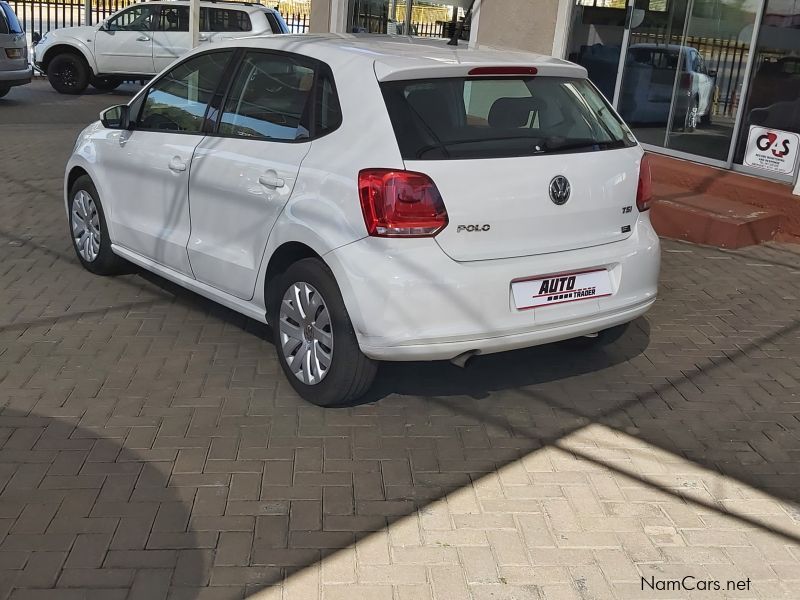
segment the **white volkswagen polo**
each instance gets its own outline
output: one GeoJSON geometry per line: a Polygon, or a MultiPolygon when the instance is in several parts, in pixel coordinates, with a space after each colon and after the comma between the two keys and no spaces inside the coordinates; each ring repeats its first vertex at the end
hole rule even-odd
{"type": "Polygon", "coordinates": [[[380,361],[450,360],[463,365],[469,357],[585,336],[607,342],[617,338],[625,325],[645,313],[655,302],[660,260],[659,241],[650,223],[651,180],[647,157],[622,121],[577,65],[538,55],[450,46],[418,39],[324,35],[245,38],[196,51],[168,68],[126,105],[110,108],[80,135],[66,170],[65,191],[70,230],[79,261],[94,274],[115,274],[126,260],[272,327],[278,359],[289,381],[301,396],[323,407],[351,402],[369,389],[380,361]]]}

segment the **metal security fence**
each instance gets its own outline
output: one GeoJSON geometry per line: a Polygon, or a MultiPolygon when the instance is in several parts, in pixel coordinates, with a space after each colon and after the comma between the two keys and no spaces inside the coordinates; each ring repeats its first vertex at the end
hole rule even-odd
{"type": "MultiPolygon", "coordinates": [[[[82,0],[73,2],[66,0],[59,1],[39,0],[9,0],[9,3],[21,22],[29,38],[33,32],[44,33],[54,29],[98,23],[119,10],[143,0],[91,0],[91,10],[87,13],[85,4],[82,0]]],[[[297,14],[283,15],[291,33],[306,33],[309,28],[309,14],[297,14]]]]}
{"type": "Polygon", "coordinates": [[[284,14],[283,17],[291,33],[306,33],[309,31],[310,23],[310,14],[284,14]]]}
{"type": "Polygon", "coordinates": [[[138,1],[136,0],[94,0],[88,15],[84,2],[25,0],[9,0],[9,3],[18,17],[28,35],[35,31],[42,33],[59,28],[77,26],[100,22],[115,12],[138,1]]]}

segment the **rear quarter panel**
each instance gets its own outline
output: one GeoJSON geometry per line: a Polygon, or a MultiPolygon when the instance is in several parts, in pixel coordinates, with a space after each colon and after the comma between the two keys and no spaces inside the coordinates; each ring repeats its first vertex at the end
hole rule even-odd
{"type": "MultiPolygon", "coordinates": [[[[342,113],[342,125],[332,133],[313,141],[311,149],[302,164],[292,196],[280,216],[269,238],[256,291],[263,294],[265,270],[270,257],[282,244],[294,241],[304,243],[322,257],[337,248],[366,237],[367,233],[360,205],[358,189],[358,172],[366,168],[404,169],[404,165],[381,92],[373,70],[366,61],[351,61],[332,68],[342,113]]],[[[329,265],[334,271],[348,307],[355,304],[352,292],[348,288],[344,274],[336,273],[333,265],[329,265]]]]}

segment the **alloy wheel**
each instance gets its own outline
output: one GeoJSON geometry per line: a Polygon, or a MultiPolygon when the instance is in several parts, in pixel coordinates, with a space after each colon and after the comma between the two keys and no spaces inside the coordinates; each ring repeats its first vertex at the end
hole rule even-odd
{"type": "Polygon", "coordinates": [[[87,262],[95,261],[100,252],[101,234],[98,209],[91,195],[84,190],[79,190],[73,198],[71,216],[71,226],[74,243],[81,257],[87,262]]]}
{"type": "Polygon", "coordinates": [[[302,382],[308,385],[315,385],[321,382],[329,372],[333,356],[333,332],[329,310],[321,294],[310,284],[303,282],[296,282],[288,288],[282,299],[279,312],[279,337],[283,356],[290,371],[302,382]]]}
{"type": "Polygon", "coordinates": [[[62,83],[65,87],[72,88],[76,87],[77,83],[77,75],[76,70],[73,65],[65,64],[58,73],[58,75],[62,83]]]}

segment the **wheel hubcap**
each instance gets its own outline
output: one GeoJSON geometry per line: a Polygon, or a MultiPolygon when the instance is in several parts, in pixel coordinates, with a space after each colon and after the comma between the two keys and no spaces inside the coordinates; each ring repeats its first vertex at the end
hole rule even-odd
{"type": "Polygon", "coordinates": [[[315,385],[322,381],[328,373],[331,365],[333,352],[333,335],[330,314],[323,298],[313,286],[304,282],[297,282],[289,287],[281,302],[278,325],[283,356],[289,368],[299,380],[308,385],[315,385]]]}
{"type": "Polygon", "coordinates": [[[80,256],[87,262],[93,262],[97,257],[100,251],[101,233],[97,207],[91,195],[83,190],[79,190],[73,198],[71,217],[71,225],[73,240],[80,256]]]}

